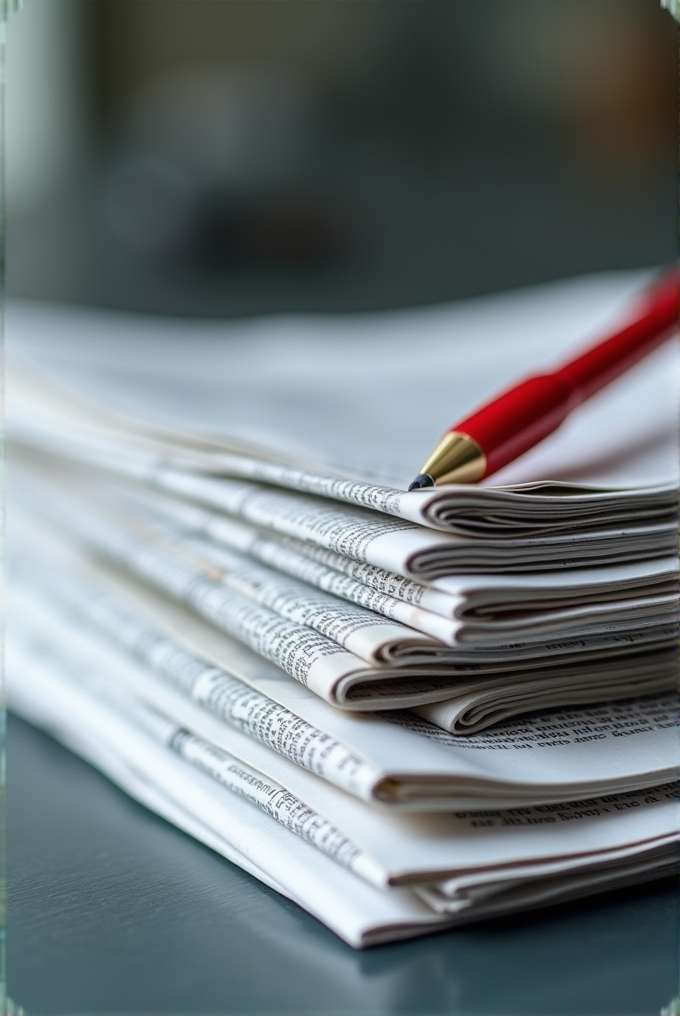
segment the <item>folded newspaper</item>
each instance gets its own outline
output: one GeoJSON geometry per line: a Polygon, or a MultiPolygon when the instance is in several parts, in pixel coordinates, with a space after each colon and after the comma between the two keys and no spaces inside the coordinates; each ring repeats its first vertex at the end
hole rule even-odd
{"type": "Polygon", "coordinates": [[[56,568],[44,552],[39,570],[11,562],[10,581],[16,625],[87,646],[101,658],[115,659],[118,673],[130,672],[129,685],[185,720],[190,711],[210,725],[212,740],[231,736],[231,728],[353,795],[400,810],[444,810],[478,800],[530,802],[576,798],[612,790],[639,789],[671,778],[677,756],[671,692],[588,707],[542,713],[461,739],[410,713],[388,711],[372,716],[336,710],[274,666],[218,630],[130,578],[84,558],[56,568]]]}
{"type": "Polygon", "coordinates": [[[623,316],[642,280],[640,274],[578,280],[456,307],[345,319],[294,318],[221,324],[160,322],[102,313],[16,305],[9,312],[11,465],[9,697],[12,708],[54,733],[140,800],[309,910],[355,947],[653,878],[673,868],[678,756],[673,688],[677,679],[677,349],[670,342],[580,410],[554,436],[483,485],[406,493],[403,488],[439,431],[512,377],[560,359],[623,316]],[[457,349],[455,378],[440,369],[450,347],[457,349]]]}
{"type": "MultiPolygon", "coordinates": [[[[503,295],[463,305],[364,317],[264,319],[237,323],[158,321],[108,313],[13,305],[7,314],[10,361],[9,403],[13,434],[110,469],[133,473],[193,497],[237,504],[245,496],[240,485],[192,487],[192,477],[210,474],[279,486],[379,511],[424,526],[473,537],[575,536],[618,527],[674,526],[677,498],[676,411],[677,351],[670,342],[583,406],[552,437],[482,484],[406,493],[404,489],[433,442],[448,425],[516,376],[554,364],[626,317],[645,281],[639,273],[561,282],[526,294],[503,295]]],[[[326,526],[301,510],[301,535],[326,526]]],[[[370,541],[389,554],[391,544],[375,532],[370,541]]],[[[258,515],[267,518],[267,504],[257,504],[258,515]]]]}
{"type": "MultiPolygon", "coordinates": [[[[669,783],[585,800],[508,808],[480,807],[438,814],[404,815],[378,812],[260,744],[218,724],[214,741],[205,715],[183,702],[180,717],[160,707],[133,673],[112,654],[59,627],[16,626],[9,654],[12,706],[27,718],[47,729],[100,768],[134,796],[305,907],[354,947],[401,938],[444,926],[562,900],[672,872],[676,866],[677,786],[669,783]]],[[[656,702],[647,715],[665,731],[673,725],[672,702],[656,702]]]]}
{"type": "MultiPolygon", "coordinates": [[[[653,581],[651,595],[631,597],[627,583],[618,603],[616,581],[609,581],[606,601],[585,612],[576,608],[565,624],[564,611],[553,626],[538,612],[525,612],[525,631],[505,627],[471,639],[459,638],[452,624],[444,640],[346,600],[202,540],[193,540],[175,528],[157,524],[148,515],[131,512],[126,502],[89,493],[84,483],[73,484],[73,475],[46,483],[17,470],[27,496],[21,507],[42,516],[62,546],[73,540],[167,594],[251,648],[333,705],[362,710],[426,706],[430,702],[428,717],[448,729],[470,730],[506,716],[548,705],[592,702],[674,688],[676,679],[675,644],[677,637],[677,565],[673,559],[658,559],[646,568],[653,581]]],[[[77,598],[65,578],[52,578],[53,596],[77,598]]],[[[36,525],[25,543],[37,551],[48,532],[36,525]]],[[[644,565],[632,569],[640,575],[639,593],[644,586],[644,565]]],[[[49,582],[41,552],[41,583],[49,582]]],[[[88,604],[87,593],[78,596],[88,604]]]]}

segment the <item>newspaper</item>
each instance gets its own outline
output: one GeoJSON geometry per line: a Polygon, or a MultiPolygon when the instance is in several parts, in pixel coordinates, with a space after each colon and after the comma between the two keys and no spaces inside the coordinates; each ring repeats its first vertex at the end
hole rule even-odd
{"type": "MultiPolygon", "coordinates": [[[[106,471],[141,482],[272,531],[409,578],[426,581],[461,572],[533,571],[609,564],[677,554],[677,504],[673,493],[660,517],[651,509],[624,522],[595,519],[589,526],[569,525],[554,532],[537,530],[524,536],[520,530],[522,510],[501,515],[496,530],[477,535],[440,532],[379,512],[300,493],[286,492],[254,483],[179,469],[154,457],[114,448],[88,439],[76,442],[65,440],[62,433],[50,429],[28,441],[15,424],[15,447],[40,450],[98,471],[106,471]]],[[[498,514],[494,505],[489,520],[498,514]]]]}
{"type": "MultiPolygon", "coordinates": [[[[94,764],[133,797],[310,912],[353,947],[359,948],[411,937],[459,923],[459,916],[436,914],[415,892],[403,887],[385,893],[353,877],[317,851],[235,796],[228,802],[228,821],[219,821],[220,812],[225,803],[223,795],[216,796],[208,778],[169,753],[141,738],[131,725],[122,728],[108,717],[105,726],[97,729],[89,712],[86,725],[79,726],[59,712],[55,683],[38,685],[36,670],[32,669],[33,686],[26,682],[20,691],[15,689],[13,705],[26,719],[49,730],[75,751],[94,764]],[[119,732],[117,743],[111,743],[114,734],[119,732]]],[[[515,901],[514,905],[496,908],[496,914],[523,906],[515,901]]],[[[479,918],[490,913],[483,905],[477,909],[479,918]]],[[[468,913],[462,920],[473,919],[468,913]]]]}
{"type": "Polygon", "coordinates": [[[462,695],[476,690],[469,680],[496,675],[505,689],[506,710],[511,714],[531,707],[532,686],[542,703],[553,683],[571,703],[577,691],[581,702],[672,687],[676,671],[669,659],[655,656],[650,667],[642,656],[631,657],[632,651],[669,648],[678,630],[674,615],[636,621],[622,627],[603,625],[593,632],[565,638],[517,641],[480,647],[447,647],[393,621],[319,593],[301,583],[294,585],[273,573],[258,577],[250,561],[229,577],[211,556],[202,556],[139,519],[127,520],[117,507],[95,505],[80,492],[80,502],[51,493],[50,513],[81,541],[173,596],[277,665],[332,704],[361,709],[397,708],[448,699],[454,691],[462,695]],[[592,663],[615,654],[628,657],[618,674],[606,665],[601,671],[592,663]],[[509,686],[514,677],[518,689],[509,686]]]}
{"type": "Polygon", "coordinates": [[[300,541],[275,535],[177,499],[125,490],[126,501],[150,511],[151,519],[175,521],[177,535],[185,540],[195,534],[206,539],[191,542],[198,551],[229,569],[242,567],[243,559],[219,552],[212,542],[234,550],[295,578],[427,634],[449,645],[508,639],[509,634],[540,637],[572,629],[581,632],[638,618],[672,616],[677,608],[678,561],[675,556],[598,569],[581,569],[573,573],[542,573],[537,576],[454,576],[441,580],[439,590],[300,541]]]}
{"type": "Polygon", "coordinates": [[[10,382],[10,415],[17,433],[32,434],[44,447],[59,441],[97,457],[139,458],[136,468],[218,474],[302,491],[469,536],[495,534],[514,527],[520,537],[576,532],[673,516],[677,502],[677,349],[670,342],[581,408],[554,436],[479,487],[454,486],[429,492],[403,491],[433,442],[456,415],[464,414],[514,377],[540,368],[546,359],[545,334],[551,333],[550,358],[566,357],[629,314],[645,280],[641,275],[582,280],[451,308],[350,319],[305,319],[213,324],[162,322],[53,308],[10,307],[8,318],[9,353],[23,353],[34,365],[10,382]],[[432,371],[431,365],[449,363],[452,348],[457,348],[455,370],[432,371]],[[286,366],[271,352],[286,348],[286,366]],[[413,399],[413,390],[427,391],[428,399],[413,399]]]}
{"type": "Polygon", "coordinates": [[[618,657],[593,660],[589,663],[554,670],[548,681],[537,674],[516,676],[511,680],[478,682],[467,690],[459,686],[455,695],[446,700],[413,706],[413,711],[442,729],[458,735],[476,733],[518,716],[538,710],[580,706],[665,691],[677,684],[678,661],[675,648],[618,657]]]}
{"type": "MultiPolygon", "coordinates": [[[[673,835],[659,837],[651,848],[647,841],[601,852],[592,859],[580,855],[511,866],[497,870],[466,873],[440,882],[416,887],[418,893],[438,912],[455,911],[475,900],[505,892],[531,880],[537,892],[550,893],[555,883],[559,886],[565,874],[571,883],[577,868],[579,880],[593,878],[599,884],[608,876],[615,880],[630,873],[634,861],[643,866],[662,867],[667,870],[669,860],[668,849],[673,841],[673,835]]],[[[635,798],[619,796],[608,804],[632,805],[635,798]]],[[[492,821],[497,822],[513,817],[506,812],[496,812],[492,821]]],[[[671,793],[678,788],[670,785],[663,793],[671,793]]]]}
{"type": "MultiPolygon", "coordinates": [[[[520,865],[565,859],[574,879],[563,879],[569,892],[581,885],[586,891],[612,880],[605,864],[599,878],[579,877],[573,861],[580,853],[586,866],[615,852],[615,883],[649,877],[669,868],[673,853],[671,837],[675,830],[677,790],[669,785],[647,790],[644,794],[611,795],[606,799],[531,809],[413,818],[377,815],[358,802],[353,802],[332,790],[324,799],[325,809],[342,814],[343,823],[357,828],[369,859],[359,874],[367,880],[376,879],[381,868],[388,897],[395,893],[390,884],[444,881],[442,895],[450,894],[450,884],[439,875],[460,876],[469,870],[477,881],[482,868],[491,873],[514,865],[519,878],[496,894],[482,893],[478,907],[473,893],[463,915],[486,914],[560,898],[559,888],[542,886],[538,893],[531,877],[522,879],[520,865]],[[632,863],[622,873],[620,861],[625,850],[632,847],[632,863]],[[563,825],[568,822],[572,834],[566,847],[563,825]],[[649,863],[639,864],[646,845],[649,863]],[[407,858],[419,858],[415,869],[407,858]],[[671,845],[664,856],[662,848],[671,845]]],[[[157,729],[166,722],[156,713],[151,725],[147,709],[140,726],[138,711],[106,708],[79,685],[79,670],[71,662],[60,668],[60,657],[43,646],[36,653],[31,650],[10,662],[23,678],[17,697],[18,708],[35,720],[36,713],[63,737],[76,717],[80,722],[76,729],[97,735],[117,754],[134,759],[134,768],[144,770],[144,759],[154,755],[153,742],[162,742],[166,732],[149,739],[149,725],[157,729]],[[55,695],[62,702],[54,714],[55,695]]],[[[286,799],[277,787],[237,766],[233,775],[251,807],[244,820],[251,831],[259,808],[275,826],[266,835],[270,848],[277,840],[278,826],[313,848],[313,866],[325,856],[352,872],[345,853],[324,849],[324,839],[297,823],[300,809],[308,816],[309,808],[286,799]],[[258,800],[257,789],[265,794],[258,800]]],[[[223,753],[213,753],[207,764],[193,750],[184,756],[191,761],[189,782],[194,788],[193,768],[208,769],[212,779],[202,800],[201,817],[210,828],[223,834],[232,827],[234,786],[228,800],[223,797],[225,768],[223,753]]],[[[175,800],[184,780],[156,753],[157,765],[152,782],[167,788],[169,775],[175,800]]],[[[336,909],[326,912],[316,903],[313,912],[339,931],[336,909]]],[[[88,735],[76,734],[76,746],[82,746],[88,735]]],[[[328,827],[317,814],[315,829],[328,827]]],[[[306,773],[310,789],[319,781],[306,773]]],[[[95,678],[96,693],[101,694],[101,678],[95,678]]],[[[114,692],[108,702],[120,701],[114,692]]],[[[336,828],[332,833],[346,843],[336,828]]],[[[192,794],[190,808],[197,807],[192,794]]],[[[135,697],[124,696],[129,704],[135,697]]]]}
{"type": "MultiPolygon", "coordinates": [[[[326,569],[320,576],[318,567],[290,551],[276,553],[275,547],[263,555],[273,567],[258,565],[247,555],[215,545],[212,541],[194,537],[180,526],[168,525],[161,515],[143,512],[142,516],[150,527],[149,532],[166,541],[180,554],[190,553],[194,560],[210,563],[224,584],[287,617],[315,628],[371,663],[406,661],[411,657],[416,661],[461,661],[461,653],[448,654],[440,643],[459,649],[469,645],[508,647],[509,638],[513,655],[522,654],[522,642],[577,638],[590,635],[636,630],[646,625],[673,624],[680,600],[676,589],[669,588],[663,593],[616,601],[610,586],[607,602],[598,604],[591,602],[566,611],[546,613],[536,625],[527,617],[517,623],[515,615],[498,630],[489,625],[482,633],[458,623],[446,624],[428,612],[420,611],[412,618],[397,600],[366,596],[362,588],[354,585],[342,599],[358,604],[360,609],[340,606],[332,573],[326,569]],[[331,595],[313,593],[309,586],[328,587],[331,595]],[[433,637],[436,642],[414,635],[413,628],[433,637]],[[386,625],[376,614],[389,618],[386,625]],[[281,572],[295,576],[291,582],[281,572]]],[[[677,578],[677,565],[672,571],[667,562],[666,581],[677,578]]],[[[642,575],[651,568],[648,561],[636,570],[642,575]]],[[[131,518],[140,517],[138,507],[131,518]]],[[[584,592],[583,577],[579,589],[584,592]]]]}
{"type": "Polygon", "coordinates": [[[465,908],[487,902],[495,908],[502,904],[509,905],[513,899],[521,902],[522,909],[534,906],[541,906],[591,893],[622,888],[651,879],[675,875],[678,862],[674,863],[672,842],[670,838],[652,850],[645,843],[640,852],[643,856],[637,860],[635,848],[624,850],[620,861],[607,854],[603,859],[592,865],[579,864],[577,873],[569,870],[555,874],[527,876],[517,870],[514,876],[496,882],[473,894],[463,891],[454,900],[440,892],[436,886],[415,887],[417,894],[439,913],[461,913],[465,908]]]}
{"type": "Polygon", "coordinates": [[[51,668],[69,682],[74,682],[89,695],[116,714],[120,714],[146,733],[150,739],[166,747],[193,766],[209,774],[222,786],[250,801],[292,832],[360,877],[376,882],[367,857],[334,826],[275,781],[270,780],[247,764],[186,729],[158,710],[146,704],[143,699],[87,666],[82,659],[66,654],[34,634],[22,632],[20,624],[9,647],[9,666],[27,670],[34,663],[51,668]]]}
{"type": "Polygon", "coordinates": [[[119,645],[128,655],[118,664],[121,672],[138,660],[132,690],[148,689],[147,699],[185,724],[192,715],[198,724],[212,722],[207,738],[218,744],[228,724],[247,743],[254,739],[292,763],[362,799],[406,810],[499,806],[504,803],[553,801],[650,786],[672,778],[678,759],[671,695],[542,714],[504,725],[490,733],[458,738],[410,714],[391,713],[376,717],[345,714],[329,706],[281,672],[176,605],[100,567],[91,566],[59,582],[62,595],[58,601],[37,583],[25,585],[11,573],[13,614],[33,619],[34,630],[89,645],[92,651],[120,657],[119,645]]]}
{"type": "MultiPolygon", "coordinates": [[[[553,610],[576,604],[591,603],[640,592],[665,593],[677,588],[678,556],[605,567],[533,574],[475,574],[446,576],[424,584],[297,539],[272,533],[180,499],[166,496],[155,491],[127,488],[126,494],[170,517],[192,532],[238,550],[343,597],[365,596],[364,586],[384,597],[388,616],[392,616],[394,598],[425,612],[456,620],[474,619],[479,624],[486,617],[511,610],[516,621],[519,608],[530,610],[553,610]],[[322,566],[314,570],[310,562],[322,566]],[[341,576],[355,581],[345,583],[341,576]]],[[[373,602],[382,605],[383,599],[376,596],[373,602]]]]}
{"type": "Polygon", "coordinates": [[[448,311],[348,322],[273,321],[214,327],[210,336],[181,325],[26,308],[17,315],[32,364],[11,386],[13,429],[27,459],[52,461],[42,508],[66,545],[54,568],[37,543],[32,563],[17,572],[10,655],[12,704],[25,716],[51,730],[144,802],[313,912],[352,945],[363,945],[649,878],[670,869],[676,825],[675,697],[650,693],[668,685],[677,665],[671,649],[676,633],[674,574],[667,561],[677,547],[676,350],[669,344],[573,416],[559,433],[483,486],[408,493],[401,490],[448,419],[541,360],[546,321],[551,321],[551,356],[563,356],[626,310],[626,283],[617,279],[551,290],[541,318],[541,294],[448,311]],[[156,521],[110,500],[104,477],[255,532],[270,543],[256,565],[239,547],[174,518],[156,521]],[[454,329],[475,355],[456,364],[457,396],[440,364],[454,329]],[[629,570],[620,582],[602,575],[589,590],[575,580],[574,567],[629,570]],[[417,704],[420,712],[352,715],[327,703],[372,709],[417,704]],[[509,720],[516,713],[562,702],[580,705],[509,720]],[[410,596],[431,631],[405,622],[410,596]],[[100,496],[70,482],[76,463],[100,496]],[[412,399],[420,378],[433,378],[425,399],[412,399]],[[583,706],[590,698],[641,694],[645,696],[583,706]],[[151,338],[158,327],[171,338],[160,348],[151,338]],[[449,406],[438,424],[431,414],[434,406],[449,406]],[[596,320],[606,290],[612,306],[596,320]],[[478,585],[461,590],[473,571],[478,585]]]}
{"type": "Polygon", "coordinates": [[[44,680],[32,666],[30,675],[25,671],[15,671],[22,681],[15,683],[12,708],[30,722],[43,727],[114,780],[133,797],[310,912],[354,948],[411,937],[452,923],[436,914],[410,890],[398,889],[385,893],[358,879],[241,798],[215,787],[213,781],[159,745],[153,744],[130,724],[92,708],[92,700],[67,714],[60,707],[60,695],[67,692],[67,684],[44,680]]]}

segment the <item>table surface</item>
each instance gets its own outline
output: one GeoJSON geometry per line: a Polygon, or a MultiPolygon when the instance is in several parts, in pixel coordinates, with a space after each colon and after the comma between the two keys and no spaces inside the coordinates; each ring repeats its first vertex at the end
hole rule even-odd
{"type": "Polygon", "coordinates": [[[591,900],[360,952],[352,950],[305,912],[132,801],[97,772],[43,733],[10,716],[8,739],[8,956],[10,997],[32,1016],[43,1014],[226,1014],[237,1016],[371,1016],[380,1014],[538,1016],[656,1014],[677,991],[678,902],[675,879],[601,896],[591,900]]]}

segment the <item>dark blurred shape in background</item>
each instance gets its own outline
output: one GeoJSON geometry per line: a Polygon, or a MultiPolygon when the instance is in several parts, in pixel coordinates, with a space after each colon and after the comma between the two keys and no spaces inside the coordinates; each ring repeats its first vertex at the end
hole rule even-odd
{"type": "Polygon", "coordinates": [[[8,93],[9,293],[151,312],[211,316],[294,310],[360,310],[440,301],[592,270],[652,265],[675,258],[675,146],[676,28],[667,13],[648,0],[323,0],[29,0],[10,28],[8,93]]]}

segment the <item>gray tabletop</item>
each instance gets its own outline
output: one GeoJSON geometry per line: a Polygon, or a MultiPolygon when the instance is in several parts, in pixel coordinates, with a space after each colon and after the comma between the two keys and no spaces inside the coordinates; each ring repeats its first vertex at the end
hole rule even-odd
{"type": "Polygon", "coordinates": [[[9,922],[9,995],[30,1014],[198,1014],[322,1016],[443,1013],[487,1016],[657,1013],[677,990],[678,903],[675,883],[669,880],[534,914],[494,921],[409,942],[356,953],[299,908],[133,802],[98,773],[48,737],[11,716],[9,721],[8,818],[9,922]]]}

